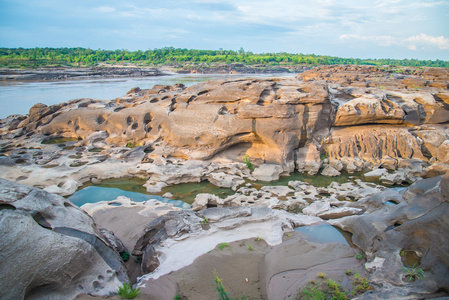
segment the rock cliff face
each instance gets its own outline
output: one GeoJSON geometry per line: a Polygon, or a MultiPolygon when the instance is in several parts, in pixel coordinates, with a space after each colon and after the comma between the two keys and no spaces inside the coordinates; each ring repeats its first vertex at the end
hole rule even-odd
{"type": "MultiPolygon", "coordinates": [[[[241,162],[246,154],[255,165],[274,164],[281,165],[283,174],[297,170],[314,174],[325,168],[327,174],[338,174],[335,170],[353,172],[383,167],[389,169],[408,168],[420,171],[432,163],[449,164],[448,128],[449,114],[448,70],[432,68],[396,70],[362,66],[331,66],[312,69],[295,78],[245,79],[226,81],[210,81],[187,88],[182,85],[168,86],[155,86],[150,90],[132,89],[123,97],[110,101],[80,99],[48,107],[39,103],[32,107],[28,117],[12,116],[1,121],[2,152],[6,157],[0,157],[2,167],[19,163],[25,166],[35,163],[42,165],[60,164],[54,160],[65,153],[72,159],[71,166],[76,167],[97,162],[109,162],[117,166],[115,158],[125,160],[132,156],[143,164],[167,164],[167,160],[176,161],[187,160],[241,162]],[[77,140],[64,144],[66,149],[40,144],[58,136],[77,140]],[[40,148],[32,157],[25,148],[40,148]],[[123,146],[138,147],[140,152],[123,146]]],[[[67,174],[77,174],[75,180],[90,176],[81,167],[76,171],[66,169],[67,174]]],[[[13,179],[29,176],[15,172],[7,178],[13,179]]]]}
{"type": "Polygon", "coordinates": [[[112,294],[116,291],[123,281],[129,281],[126,271],[118,253],[114,251],[106,238],[99,232],[91,218],[77,207],[62,197],[34,188],[0,179],[0,225],[2,229],[0,233],[0,258],[2,262],[0,277],[0,299],[74,299],[78,294],[89,293],[96,295],[105,295],[112,294]]]}

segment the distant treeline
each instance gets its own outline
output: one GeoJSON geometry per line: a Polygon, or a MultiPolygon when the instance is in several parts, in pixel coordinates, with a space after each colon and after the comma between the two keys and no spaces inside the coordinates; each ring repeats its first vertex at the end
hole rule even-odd
{"type": "Polygon", "coordinates": [[[242,47],[239,51],[227,50],[206,50],[184,49],[169,47],[144,51],[112,50],[95,50],[77,47],[78,48],[0,48],[0,66],[5,67],[24,67],[22,68],[45,66],[93,66],[101,62],[112,63],[122,63],[127,62],[145,65],[176,65],[205,63],[216,64],[225,64],[240,63],[250,65],[331,65],[338,64],[407,66],[420,67],[449,67],[449,61],[438,60],[392,59],[370,59],[344,58],[311,54],[267,53],[257,54],[245,51],[242,47]]]}

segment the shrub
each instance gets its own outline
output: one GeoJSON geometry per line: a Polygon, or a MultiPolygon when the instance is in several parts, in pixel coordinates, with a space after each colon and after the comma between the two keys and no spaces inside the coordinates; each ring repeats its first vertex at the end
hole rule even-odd
{"type": "Polygon", "coordinates": [[[130,255],[131,254],[127,251],[120,253],[120,255],[123,261],[126,262],[129,260],[130,255]]]}

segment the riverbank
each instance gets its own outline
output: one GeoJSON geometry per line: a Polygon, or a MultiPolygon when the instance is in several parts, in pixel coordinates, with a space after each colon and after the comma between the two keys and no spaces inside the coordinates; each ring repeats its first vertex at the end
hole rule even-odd
{"type": "Polygon", "coordinates": [[[0,68],[0,80],[5,81],[55,81],[60,80],[83,79],[125,78],[130,78],[171,75],[176,74],[258,74],[281,73],[298,73],[311,68],[307,66],[281,66],[259,65],[231,64],[186,64],[164,65],[153,67],[134,64],[120,64],[110,65],[104,63],[94,67],[49,67],[21,69],[5,68],[0,68]]]}

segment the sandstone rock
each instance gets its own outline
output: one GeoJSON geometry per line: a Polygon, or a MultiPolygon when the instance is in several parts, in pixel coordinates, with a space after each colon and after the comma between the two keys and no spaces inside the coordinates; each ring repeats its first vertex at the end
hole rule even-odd
{"type": "Polygon", "coordinates": [[[387,169],[380,168],[369,172],[363,174],[363,175],[365,179],[370,181],[379,180],[381,176],[388,174],[388,173],[387,169]]]}
{"type": "Polygon", "coordinates": [[[405,173],[402,171],[396,171],[395,173],[391,174],[388,173],[384,174],[380,177],[380,182],[381,180],[382,184],[390,186],[393,185],[400,185],[406,182],[407,182],[405,173]]]}
{"type": "Polygon", "coordinates": [[[341,173],[331,166],[330,165],[326,165],[324,169],[321,171],[321,175],[330,177],[337,176],[341,175],[341,173]]]}
{"type": "Polygon", "coordinates": [[[211,194],[203,193],[201,193],[196,196],[194,201],[192,204],[192,208],[195,212],[196,211],[204,209],[208,207],[221,205],[221,207],[224,203],[224,200],[215,195],[211,194]]]}
{"type": "Polygon", "coordinates": [[[317,214],[317,216],[325,220],[342,218],[347,216],[358,215],[363,213],[363,210],[358,208],[348,207],[338,207],[336,208],[332,208],[329,210],[317,214]]]}
{"type": "Polygon", "coordinates": [[[318,215],[330,210],[331,206],[330,206],[329,202],[325,202],[318,201],[314,202],[310,205],[311,206],[306,207],[303,211],[304,214],[312,216],[318,216],[318,215]]]}
{"type": "Polygon", "coordinates": [[[206,177],[208,181],[217,186],[220,187],[233,188],[231,189],[236,190],[238,186],[239,186],[245,183],[245,180],[238,176],[226,174],[222,172],[215,172],[210,174],[206,177]]]}
{"type": "MultiPolygon", "coordinates": [[[[368,267],[377,266],[372,271],[371,279],[374,283],[387,282],[393,286],[377,289],[373,296],[385,297],[385,292],[392,288],[399,290],[406,296],[411,295],[419,290],[420,293],[435,293],[444,286],[448,286],[449,263],[448,248],[443,236],[448,229],[446,219],[449,208],[444,189],[445,184],[441,176],[418,181],[412,185],[400,196],[401,200],[391,205],[383,205],[367,214],[359,216],[354,216],[328,221],[330,223],[353,233],[352,241],[365,252],[368,262],[368,267]],[[404,263],[399,255],[401,251],[413,252],[419,262],[419,267],[425,272],[425,280],[417,282],[413,285],[405,285],[407,279],[403,270],[404,263]]],[[[384,201],[392,198],[384,194],[384,201]]]]}
{"type": "Polygon", "coordinates": [[[278,180],[280,176],[283,171],[283,169],[281,166],[272,164],[263,164],[255,169],[252,174],[252,176],[258,180],[263,181],[268,181],[266,182],[278,180]]]}
{"type": "Polygon", "coordinates": [[[421,151],[420,143],[406,128],[398,126],[359,126],[355,128],[350,127],[338,129],[333,129],[330,136],[324,142],[323,147],[328,155],[330,160],[341,160],[344,166],[344,169],[348,170],[348,165],[353,172],[356,169],[364,169],[368,166],[372,167],[379,165],[384,157],[406,159],[418,159],[422,161],[427,161],[421,151]]]}
{"type": "Polygon", "coordinates": [[[405,114],[399,106],[393,102],[386,99],[382,99],[372,96],[367,95],[347,102],[338,108],[334,125],[337,126],[343,126],[365,124],[375,123],[392,124],[402,124],[405,114]]]}
{"type": "Polygon", "coordinates": [[[263,186],[260,190],[260,191],[269,193],[270,194],[277,197],[285,197],[290,194],[293,194],[294,190],[286,186],[263,186]]]}
{"type": "Polygon", "coordinates": [[[299,172],[306,172],[310,175],[314,175],[317,174],[322,164],[319,151],[316,146],[311,142],[309,145],[299,149],[296,152],[296,167],[299,172]]]}
{"type": "Polygon", "coordinates": [[[53,185],[45,188],[44,190],[50,193],[54,193],[63,196],[67,196],[73,194],[81,184],[76,181],[72,179],[69,179],[60,187],[53,185]]]}
{"type": "Polygon", "coordinates": [[[438,148],[438,153],[437,157],[438,161],[447,164],[449,164],[449,140],[445,140],[438,148]]]}
{"type": "Polygon", "coordinates": [[[93,295],[107,295],[116,291],[123,281],[128,281],[125,269],[117,252],[112,249],[108,242],[99,232],[91,218],[64,198],[38,189],[0,179],[1,204],[3,208],[0,213],[1,232],[0,237],[2,241],[0,254],[3,267],[0,276],[0,297],[6,299],[71,299],[82,293],[89,293],[93,295]]]}
{"type": "MultiPolygon", "coordinates": [[[[4,150],[7,158],[0,158],[0,166],[3,177],[42,187],[54,186],[61,187],[69,177],[81,183],[94,177],[100,179],[128,174],[149,179],[146,185],[149,192],[158,192],[165,185],[200,181],[215,171],[207,170],[207,163],[179,168],[180,161],[241,162],[247,153],[255,165],[274,164],[282,166],[282,176],[296,169],[316,175],[321,166],[320,153],[327,156],[327,163],[338,171],[356,172],[369,170],[381,166],[391,169],[400,168],[401,160],[416,159],[426,162],[445,161],[441,138],[449,135],[446,124],[449,119],[447,94],[429,84],[448,79],[412,68],[402,70],[404,74],[394,73],[394,69],[360,66],[328,66],[315,69],[298,76],[312,81],[306,82],[291,78],[220,80],[206,82],[187,88],[179,86],[156,86],[148,90],[134,88],[127,96],[110,101],[103,101],[91,99],[78,99],[54,106],[35,105],[29,117],[0,122],[9,126],[0,125],[2,138],[10,144],[4,150]],[[407,90],[402,79],[421,78],[430,83],[418,91],[407,90]],[[40,144],[55,137],[71,137],[77,141],[56,145],[40,144]],[[27,165],[30,174],[26,175],[13,169],[16,162],[27,165]],[[24,154],[20,147],[41,149],[42,155],[24,154]],[[40,169],[43,165],[54,168],[58,175],[53,178],[40,169]],[[352,124],[367,125],[347,128],[332,127],[335,119],[335,124],[345,126],[352,124]],[[101,155],[90,152],[93,148],[103,148],[101,155]],[[131,148],[123,147],[129,142],[142,146],[131,148]],[[95,164],[100,164],[109,170],[105,174],[95,164]],[[425,129],[421,124],[433,124],[425,129]],[[421,127],[412,128],[410,123],[421,127]]],[[[228,175],[245,176],[222,170],[214,170],[228,175]]]]}
{"type": "Polygon", "coordinates": [[[422,176],[424,178],[429,178],[437,176],[446,174],[449,170],[449,164],[445,164],[435,163],[437,164],[433,164],[427,168],[423,171],[422,176]]]}

